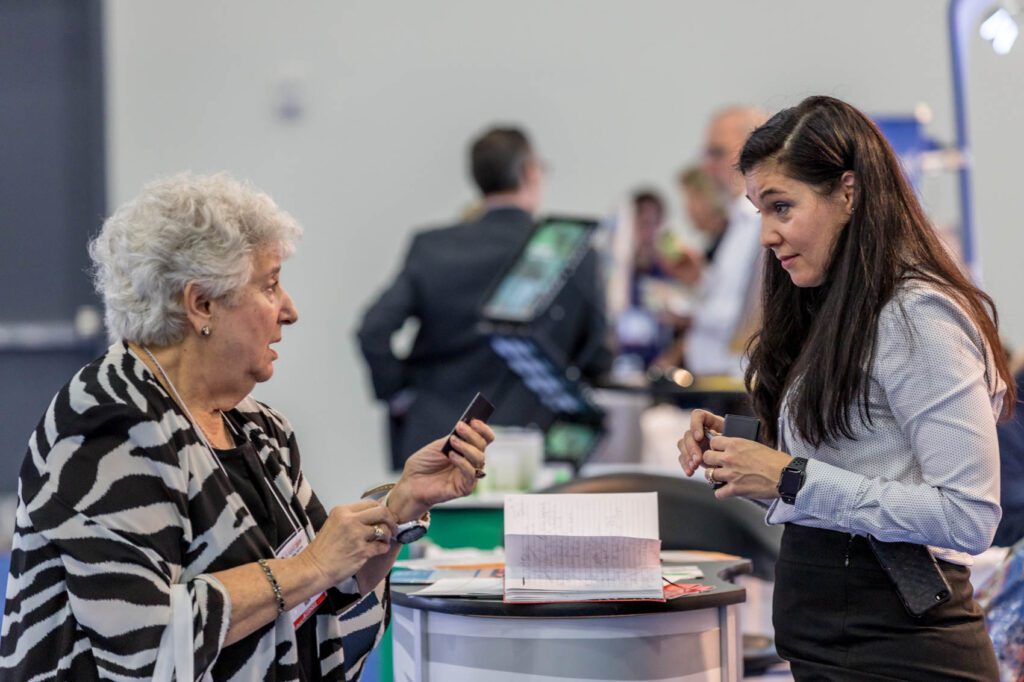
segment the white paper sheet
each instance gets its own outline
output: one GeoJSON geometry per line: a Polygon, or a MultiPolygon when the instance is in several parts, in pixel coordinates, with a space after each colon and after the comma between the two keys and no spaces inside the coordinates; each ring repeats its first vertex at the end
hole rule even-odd
{"type": "Polygon", "coordinates": [[[599,536],[659,539],[657,493],[567,494],[515,494],[505,496],[505,535],[599,536]]]}
{"type": "Polygon", "coordinates": [[[533,495],[510,495],[506,497],[505,522],[505,548],[506,554],[505,601],[556,601],[597,598],[661,598],[662,581],[656,493],[612,493],[606,494],[533,495]]]}
{"type": "Polygon", "coordinates": [[[471,578],[443,578],[424,588],[410,593],[419,596],[451,596],[455,597],[462,596],[490,596],[501,597],[503,593],[503,580],[499,578],[484,578],[475,577],[471,578]]]}

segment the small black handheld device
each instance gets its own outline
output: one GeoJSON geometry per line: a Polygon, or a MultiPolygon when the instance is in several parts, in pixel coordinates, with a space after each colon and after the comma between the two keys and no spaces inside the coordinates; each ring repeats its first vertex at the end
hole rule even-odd
{"type": "Polygon", "coordinates": [[[724,418],[724,426],[722,436],[740,438],[755,441],[759,441],[760,431],[760,421],[755,417],[727,414],[724,418]]]}
{"type": "MultiPolygon", "coordinates": [[[[482,394],[478,392],[467,407],[458,421],[461,422],[469,423],[474,419],[478,419],[485,422],[490,418],[495,409],[494,405],[486,398],[482,394]]],[[[454,426],[441,450],[443,454],[450,455],[452,450],[451,437],[456,434],[454,426]]]]}
{"type": "MultiPolygon", "coordinates": [[[[760,431],[760,422],[756,417],[752,417],[730,414],[724,416],[724,426],[721,434],[717,434],[709,430],[706,430],[706,436],[711,437],[718,435],[745,439],[755,441],[759,441],[760,431]]],[[[727,483],[721,482],[713,484],[713,488],[716,489],[723,487],[727,483]]]]}
{"type": "Polygon", "coordinates": [[[951,598],[951,587],[928,548],[923,545],[904,542],[882,542],[872,536],[868,536],[869,543],[879,563],[893,584],[900,599],[909,614],[917,618],[924,616],[930,609],[946,602],[951,598]]]}

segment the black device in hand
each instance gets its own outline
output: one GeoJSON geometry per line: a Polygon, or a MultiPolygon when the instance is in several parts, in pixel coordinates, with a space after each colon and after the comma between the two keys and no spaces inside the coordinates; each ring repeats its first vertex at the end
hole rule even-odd
{"type": "MultiPolygon", "coordinates": [[[[758,442],[760,434],[760,421],[755,417],[727,414],[724,418],[724,426],[721,434],[717,434],[709,430],[706,430],[706,436],[713,437],[717,435],[746,439],[758,442]]],[[[716,489],[723,487],[727,483],[721,482],[713,483],[713,488],[716,489]]]]}
{"type": "MultiPolygon", "coordinates": [[[[486,422],[494,412],[495,408],[482,394],[478,392],[467,407],[458,421],[461,422],[470,423],[474,418],[486,422]]],[[[456,434],[454,426],[441,450],[443,454],[450,455],[452,450],[451,437],[456,434]]]]}
{"type": "Polygon", "coordinates": [[[951,596],[951,588],[927,546],[904,542],[883,542],[872,536],[868,536],[869,543],[878,561],[894,585],[901,601],[908,613],[915,617],[920,618],[930,609],[949,600],[951,596]]]}

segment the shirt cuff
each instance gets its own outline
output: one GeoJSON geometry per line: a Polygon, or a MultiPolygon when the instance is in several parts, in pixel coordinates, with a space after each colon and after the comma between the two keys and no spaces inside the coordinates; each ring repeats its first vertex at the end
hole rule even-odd
{"type": "Polygon", "coordinates": [[[840,528],[851,528],[850,520],[856,505],[869,481],[865,476],[842,469],[814,459],[808,461],[805,471],[805,481],[795,500],[795,511],[826,521],[840,528]]]}
{"type": "Polygon", "coordinates": [[[793,511],[791,505],[787,505],[781,502],[781,499],[775,499],[768,505],[765,517],[765,521],[767,525],[780,525],[789,522],[793,516],[793,511]]]}
{"type": "Polygon", "coordinates": [[[215,590],[220,593],[223,600],[222,612],[221,616],[222,622],[221,630],[218,634],[218,650],[224,646],[231,623],[232,609],[232,603],[230,593],[220,580],[211,574],[201,574],[196,577],[196,581],[202,581],[209,585],[211,589],[215,590]]]}
{"type": "Polygon", "coordinates": [[[355,597],[353,601],[345,606],[337,612],[337,615],[343,615],[354,608],[372,598],[375,602],[383,605],[388,584],[386,575],[372,590],[368,591],[365,595],[359,596],[359,585],[354,577],[347,579],[335,586],[338,591],[348,596],[355,597]]]}

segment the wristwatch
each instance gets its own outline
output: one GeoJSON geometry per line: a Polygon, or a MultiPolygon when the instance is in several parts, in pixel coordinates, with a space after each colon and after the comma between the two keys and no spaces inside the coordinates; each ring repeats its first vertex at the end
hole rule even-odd
{"type": "Polygon", "coordinates": [[[807,459],[799,457],[795,457],[790,462],[782,471],[777,487],[778,492],[781,499],[784,503],[791,505],[795,503],[796,495],[803,486],[805,479],[805,471],[807,463],[807,459]]]}
{"type": "Polygon", "coordinates": [[[423,517],[399,524],[393,537],[393,541],[400,544],[409,544],[423,537],[429,531],[430,517],[429,512],[426,512],[423,517]]]}
{"type": "MultiPolygon", "coordinates": [[[[428,531],[430,524],[430,515],[428,510],[421,518],[405,522],[397,525],[392,541],[401,544],[409,544],[423,537],[428,531]]],[[[382,504],[386,507],[388,497],[395,484],[391,483],[377,486],[366,491],[362,494],[361,499],[382,500],[382,504]]]]}

